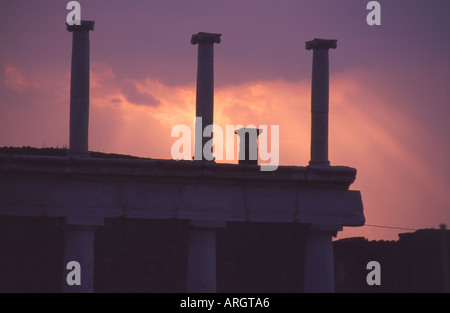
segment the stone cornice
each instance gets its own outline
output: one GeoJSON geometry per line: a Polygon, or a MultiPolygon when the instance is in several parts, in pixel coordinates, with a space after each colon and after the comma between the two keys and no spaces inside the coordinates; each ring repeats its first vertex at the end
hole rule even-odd
{"type": "Polygon", "coordinates": [[[91,175],[108,176],[148,177],[183,178],[188,180],[202,178],[212,181],[218,181],[231,183],[242,182],[257,182],[264,183],[304,185],[316,186],[332,186],[339,189],[348,189],[356,178],[356,169],[344,166],[313,167],[293,166],[279,166],[275,172],[261,171],[259,166],[253,165],[242,165],[182,160],[178,161],[161,159],[120,159],[60,157],[17,155],[6,155],[0,153],[0,175],[19,173],[26,173],[40,175],[76,175],[87,176],[91,175]]]}
{"type": "Polygon", "coordinates": [[[347,189],[356,176],[356,170],[348,167],[333,167],[320,168],[280,166],[275,172],[261,172],[258,166],[226,164],[212,164],[208,162],[161,160],[154,159],[128,160],[58,157],[28,156],[18,155],[8,156],[0,154],[0,216],[43,216],[73,218],[73,223],[91,223],[106,218],[180,219],[202,222],[270,222],[333,225],[338,229],[343,226],[360,226],[364,224],[363,206],[360,192],[347,189]]]}

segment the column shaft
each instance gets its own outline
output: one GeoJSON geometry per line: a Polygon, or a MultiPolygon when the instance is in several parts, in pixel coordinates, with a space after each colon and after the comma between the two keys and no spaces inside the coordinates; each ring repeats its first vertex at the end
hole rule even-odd
{"type": "Polygon", "coordinates": [[[304,291],[307,293],[329,293],[334,292],[334,262],[333,255],[332,234],[328,232],[313,231],[306,235],[305,244],[305,252],[304,291]]]}
{"type": "Polygon", "coordinates": [[[193,227],[190,231],[189,240],[187,280],[187,292],[192,293],[216,293],[216,233],[214,229],[193,227]]]}
{"type": "Polygon", "coordinates": [[[329,68],[328,51],[322,49],[320,50],[314,50],[313,57],[312,87],[311,98],[311,112],[312,116],[311,123],[311,163],[329,164],[328,155],[328,125],[329,103],[329,68]]]}
{"type": "Polygon", "coordinates": [[[65,246],[63,267],[62,288],[62,292],[69,293],[92,293],[94,290],[94,237],[95,227],[89,226],[85,226],[65,225],[65,246]],[[80,265],[81,285],[69,285],[67,282],[67,275],[71,272],[66,268],[67,264],[72,261],[77,261],[80,265]]]}
{"type": "MultiPolygon", "coordinates": [[[[203,129],[207,126],[213,124],[214,98],[214,48],[212,43],[199,43],[198,48],[198,61],[197,80],[196,103],[196,117],[202,117],[203,129]]],[[[209,139],[207,138],[203,138],[203,145],[209,139]]]]}

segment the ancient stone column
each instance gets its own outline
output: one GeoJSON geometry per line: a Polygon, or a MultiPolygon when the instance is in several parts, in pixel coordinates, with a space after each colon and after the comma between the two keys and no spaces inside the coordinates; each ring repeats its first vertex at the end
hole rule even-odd
{"type": "Polygon", "coordinates": [[[262,133],[263,129],[251,128],[241,128],[234,131],[239,136],[240,140],[239,149],[239,165],[258,165],[258,136],[262,133]]]}
{"type": "MultiPolygon", "coordinates": [[[[196,107],[196,133],[197,135],[200,131],[202,135],[206,126],[213,125],[214,95],[214,50],[213,43],[221,43],[221,34],[217,34],[200,32],[192,36],[191,41],[192,44],[198,44],[198,58],[197,81],[196,107]],[[201,123],[197,123],[198,118],[201,118],[201,123]]],[[[195,149],[194,160],[205,160],[203,153],[203,148],[208,141],[213,137],[211,136],[201,136],[201,140],[198,140],[200,136],[196,136],[195,145],[195,149]]]]}
{"type": "Polygon", "coordinates": [[[317,227],[313,227],[306,235],[305,240],[305,253],[304,276],[304,292],[309,293],[330,293],[334,292],[334,263],[332,237],[336,235],[336,231],[333,231],[317,227]]]}
{"type": "Polygon", "coordinates": [[[187,293],[216,293],[216,229],[219,227],[224,227],[226,223],[218,222],[192,221],[189,236],[188,258],[187,271],[187,293]]]}
{"type": "Polygon", "coordinates": [[[306,50],[313,50],[312,84],[311,99],[311,158],[309,164],[312,166],[328,166],[330,163],[328,157],[328,125],[329,103],[329,64],[328,51],[330,48],[335,49],[337,46],[337,40],[314,39],[314,40],[306,42],[306,50]]]}
{"type": "Polygon", "coordinates": [[[91,21],[81,21],[81,25],[67,25],[67,30],[73,34],[71,70],[70,105],[70,126],[69,155],[77,157],[88,157],[88,139],[89,117],[89,99],[90,77],[90,52],[89,31],[93,31],[95,22],[91,21]]]}
{"type": "Polygon", "coordinates": [[[103,218],[96,221],[73,219],[67,219],[64,229],[65,244],[63,265],[62,286],[62,292],[67,293],[90,293],[94,292],[94,236],[95,232],[99,226],[103,226],[103,218]],[[68,263],[73,261],[78,262],[80,266],[80,285],[70,285],[67,281],[67,276],[71,274],[71,269],[67,269],[68,263]]]}

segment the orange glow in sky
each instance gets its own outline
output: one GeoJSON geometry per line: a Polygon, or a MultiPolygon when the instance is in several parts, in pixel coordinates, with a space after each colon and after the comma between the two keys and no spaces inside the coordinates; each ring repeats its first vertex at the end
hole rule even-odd
{"type": "MultiPolygon", "coordinates": [[[[109,10],[104,10],[106,2],[81,2],[85,18],[98,21],[91,38],[90,150],[155,158],[171,159],[171,147],[176,139],[171,137],[171,129],[178,124],[188,125],[193,133],[195,106],[196,47],[189,44],[190,35],[199,31],[223,32],[223,42],[215,48],[215,94],[214,123],[225,129],[225,125],[279,125],[279,149],[280,165],[306,166],[309,160],[310,132],[311,52],[304,50],[304,41],[319,37],[338,39],[338,48],[330,52],[330,98],[329,157],[332,165],[343,165],[358,168],[357,179],[350,189],[361,190],[367,224],[416,229],[438,227],[440,223],[450,224],[449,118],[450,44],[440,39],[448,38],[449,20],[445,14],[450,8],[448,2],[437,0],[435,6],[413,0],[382,3],[383,25],[371,28],[365,24],[365,3],[360,7],[361,1],[339,1],[306,5],[297,1],[287,1],[282,5],[267,1],[231,2],[215,5],[204,1],[201,8],[180,2],[176,10],[167,3],[150,3],[129,7],[123,16],[125,2],[109,3],[109,10]],[[416,43],[440,41],[439,49],[416,43]],[[415,2],[407,13],[401,6],[415,2]]],[[[68,146],[70,61],[71,37],[64,28],[66,7],[18,0],[12,4],[0,3],[0,39],[7,43],[0,52],[0,146],[68,146]],[[45,18],[30,15],[39,8],[45,18]],[[30,32],[30,25],[35,25],[36,31],[30,32]],[[36,10],[24,10],[33,5],[36,10]]],[[[337,237],[364,236],[370,239],[395,240],[401,230],[366,227],[344,229],[337,237]]]]}

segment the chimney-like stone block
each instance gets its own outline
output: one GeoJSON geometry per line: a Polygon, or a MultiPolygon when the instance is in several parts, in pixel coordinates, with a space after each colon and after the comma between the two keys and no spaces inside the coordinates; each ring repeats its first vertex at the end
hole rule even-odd
{"type": "Polygon", "coordinates": [[[254,128],[241,128],[234,131],[239,136],[240,140],[239,149],[239,165],[258,165],[258,137],[263,131],[262,129],[254,128]]]}

